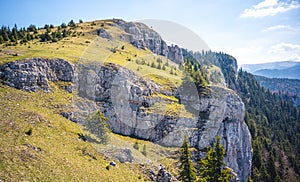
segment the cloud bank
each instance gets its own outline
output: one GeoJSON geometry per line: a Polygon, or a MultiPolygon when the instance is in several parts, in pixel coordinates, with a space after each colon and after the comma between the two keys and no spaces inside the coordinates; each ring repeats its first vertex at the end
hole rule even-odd
{"type": "Polygon", "coordinates": [[[239,16],[242,18],[260,18],[270,16],[274,16],[280,13],[286,12],[290,10],[296,9],[300,7],[300,5],[297,1],[291,0],[293,1],[286,2],[275,0],[265,0],[251,7],[252,8],[245,9],[243,13],[239,16]]]}

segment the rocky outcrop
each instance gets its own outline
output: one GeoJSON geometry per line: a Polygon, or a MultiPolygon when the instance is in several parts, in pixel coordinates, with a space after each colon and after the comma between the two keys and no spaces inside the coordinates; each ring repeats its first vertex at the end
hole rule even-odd
{"type": "Polygon", "coordinates": [[[132,156],[132,151],[130,149],[126,148],[122,148],[119,154],[120,155],[115,156],[115,158],[116,158],[122,163],[126,162],[130,162],[131,163],[134,159],[133,154],[132,156]]]}
{"type": "Polygon", "coordinates": [[[112,37],[109,32],[108,32],[104,29],[102,28],[97,31],[97,32],[100,37],[105,38],[111,40],[112,38],[112,37]]]}
{"type": "MultiPolygon", "coordinates": [[[[100,67],[95,66],[83,67],[81,73],[79,73],[79,82],[78,86],[80,96],[88,98],[97,102],[104,115],[109,118],[108,123],[113,132],[136,137],[152,141],[167,146],[180,146],[182,143],[182,139],[186,133],[189,138],[190,145],[201,150],[206,148],[213,143],[217,135],[221,136],[221,141],[226,151],[226,155],[225,159],[229,167],[234,170],[240,180],[244,181],[248,178],[251,165],[252,156],[251,137],[247,126],[244,121],[244,116],[245,108],[242,101],[234,91],[224,88],[215,86],[210,88],[212,94],[208,97],[199,97],[197,90],[193,94],[189,93],[184,93],[179,90],[167,94],[172,94],[180,98],[181,103],[198,111],[196,117],[192,118],[188,118],[177,116],[169,116],[162,114],[147,112],[147,108],[158,102],[167,102],[159,97],[155,97],[156,94],[166,94],[162,91],[161,86],[152,82],[139,77],[134,73],[128,69],[111,64],[107,64],[106,66],[100,67]]],[[[191,87],[187,90],[191,91],[191,87]]]]}
{"type": "MultiPolygon", "coordinates": [[[[39,89],[47,91],[50,89],[48,81],[73,81],[74,87],[78,89],[78,97],[74,97],[74,108],[73,113],[61,113],[67,118],[84,125],[84,116],[98,109],[108,118],[108,123],[112,131],[124,135],[131,136],[152,141],[167,146],[181,146],[184,134],[188,135],[190,145],[198,149],[200,157],[206,154],[202,152],[214,142],[216,136],[220,135],[222,144],[225,148],[226,154],[225,158],[227,166],[231,168],[236,174],[240,181],[246,181],[250,173],[252,156],[251,141],[251,137],[247,126],[244,121],[244,116],[245,108],[243,103],[236,93],[231,90],[218,86],[210,87],[211,91],[209,96],[199,97],[198,90],[194,90],[190,87],[180,88],[176,90],[167,91],[160,85],[140,77],[133,72],[123,67],[110,63],[101,66],[96,63],[87,65],[78,65],[76,74],[73,66],[61,59],[49,60],[37,58],[39,59],[31,59],[9,63],[1,66],[0,73],[2,82],[10,86],[28,91],[35,91],[39,89]],[[154,113],[147,110],[157,103],[167,103],[172,102],[158,95],[169,95],[177,97],[180,103],[194,113],[195,117],[182,117],[179,115],[170,115],[162,113],[154,113]]],[[[118,160],[125,162],[133,160],[128,150],[120,151],[124,157],[118,160]]]]}
{"type": "MultiPolygon", "coordinates": [[[[55,59],[51,60],[39,58],[32,58],[19,61],[11,62],[4,65],[0,66],[0,80],[5,84],[15,88],[27,91],[32,91],[34,92],[40,89],[47,92],[49,91],[49,81],[55,82],[60,81],[66,82],[70,82],[74,81],[75,76],[75,72],[74,68],[71,64],[66,61],[62,59],[55,59]]],[[[72,86],[66,88],[69,92],[73,92],[71,87],[72,86]]]]}
{"type": "Polygon", "coordinates": [[[130,43],[134,46],[140,49],[144,49],[147,48],[154,53],[160,55],[168,57],[171,60],[177,63],[183,63],[182,49],[177,46],[168,46],[158,33],[144,24],[143,23],[131,22],[126,22],[122,20],[118,19],[113,19],[114,23],[119,27],[125,31],[126,33],[130,34],[129,38],[128,39],[126,35],[121,35],[121,40],[125,40],[129,39],[130,43]]]}
{"type": "Polygon", "coordinates": [[[180,64],[178,63],[182,63],[184,62],[183,55],[182,51],[180,47],[176,45],[174,46],[172,45],[167,47],[169,48],[168,57],[169,59],[174,61],[175,63],[180,64]]]}
{"type": "Polygon", "coordinates": [[[155,182],[170,182],[174,181],[172,179],[172,175],[168,172],[167,172],[166,168],[162,165],[160,165],[159,168],[158,172],[156,176],[155,182]]]}

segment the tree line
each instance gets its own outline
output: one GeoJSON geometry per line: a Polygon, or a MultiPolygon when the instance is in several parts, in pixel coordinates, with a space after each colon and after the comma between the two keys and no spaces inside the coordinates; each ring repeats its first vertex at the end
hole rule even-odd
{"type": "MultiPolygon", "coordinates": [[[[69,29],[73,29],[76,27],[76,23],[72,20],[67,24],[63,23],[55,29],[54,25],[50,24],[45,24],[43,28],[38,28],[34,25],[32,24],[27,27],[28,28],[22,27],[24,28],[18,28],[16,24],[14,26],[11,30],[9,26],[2,26],[0,30],[0,44],[4,44],[4,43],[8,46],[12,46],[17,44],[20,43],[22,44],[35,39],[40,39],[41,42],[52,41],[52,42],[56,42],[62,39],[71,35],[72,35],[72,31],[69,29]],[[39,30],[45,30],[44,33],[39,33],[39,30]]],[[[81,23],[84,21],[80,20],[78,21],[81,23]]]]}

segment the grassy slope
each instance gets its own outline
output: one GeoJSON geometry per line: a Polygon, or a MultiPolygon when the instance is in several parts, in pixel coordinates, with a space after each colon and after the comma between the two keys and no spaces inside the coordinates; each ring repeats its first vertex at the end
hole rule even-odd
{"type": "MultiPolygon", "coordinates": [[[[117,167],[110,167],[110,171],[105,169],[111,159],[107,159],[94,148],[98,147],[99,151],[111,150],[113,146],[130,148],[138,162],[152,160],[151,165],[156,166],[160,163],[166,165],[168,170],[176,174],[174,159],[167,158],[174,155],[174,149],[165,148],[146,141],[139,141],[141,151],[143,145],[147,145],[147,158],[131,147],[137,139],[111,134],[111,141],[109,145],[92,147],[89,143],[78,139],[78,133],[82,132],[80,126],[58,115],[62,111],[68,110],[72,100],[72,95],[58,88],[58,83],[51,85],[52,89],[50,93],[37,92],[31,93],[18,90],[0,84],[0,147],[0,179],[6,181],[71,181],[133,181],[142,180],[146,178],[138,164],[124,164],[118,163],[117,167]],[[25,134],[30,128],[34,129],[30,136],[25,134]]],[[[146,66],[156,61],[157,57],[147,50],[139,50],[128,44],[117,40],[110,41],[100,38],[96,38],[95,31],[102,21],[96,21],[96,26],[91,26],[91,23],[82,23],[76,28],[77,32],[84,32],[85,36],[68,37],[56,43],[40,43],[37,39],[26,44],[9,47],[1,47],[0,58],[0,64],[29,57],[64,58],[73,63],[79,61],[87,65],[90,59],[102,62],[112,62],[126,67],[146,78],[162,84],[167,88],[180,85],[182,74],[177,68],[177,76],[170,74],[171,66],[176,67],[176,65],[162,57],[163,63],[169,62],[170,66],[164,71],[146,66]],[[136,59],[145,61],[147,65],[136,64],[136,59]],[[110,49],[116,47],[116,53],[112,53],[110,49]],[[15,52],[19,56],[14,56],[15,52]],[[120,48],[124,45],[124,49],[120,48]]],[[[114,27],[106,27],[115,38],[121,31],[114,27]]],[[[158,94],[157,96],[162,97],[168,101],[176,101],[176,98],[158,94]]]]}
{"type": "Polygon", "coordinates": [[[78,139],[78,134],[82,132],[81,128],[76,124],[62,117],[59,113],[64,110],[70,107],[72,95],[52,85],[54,90],[50,93],[45,93],[41,92],[33,93],[24,92],[4,85],[0,85],[0,106],[3,110],[0,113],[0,147],[0,179],[7,181],[15,180],[42,181],[77,181],[81,180],[96,181],[135,181],[148,179],[140,168],[138,164],[124,164],[118,163],[116,167],[110,167],[110,171],[105,168],[111,160],[103,157],[103,151],[112,151],[117,148],[130,148],[137,162],[147,163],[150,159],[150,167],[158,166],[158,163],[163,163],[170,170],[176,173],[173,168],[175,161],[167,157],[173,156],[176,149],[162,147],[150,142],[138,140],[114,134],[110,134],[110,141],[108,145],[101,145],[91,144],[78,139]],[[137,140],[140,146],[139,152],[133,148],[133,143],[137,140]],[[147,157],[141,154],[143,145],[146,145],[147,151],[147,157]],[[31,127],[33,131],[31,135],[25,134],[31,127]]]}
{"type": "MultiPolygon", "coordinates": [[[[151,80],[162,85],[162,90],[169,90],[172,88],[181,86],[183,76],[183,72],[178,69],[178,65],[164,57],[156,55],[146,49],[137,49],[129,43],[120,40],[120,34],[128,34],[115,26],[109,26],[112,24],[111,20],[107,20],[103,21],[99,20],[94,22],[94,25],[90,22],[78,24],[75,29],[67,28],[74,32],[81,33],[80,35],[72,36],[65,38],[58,42],[54,43],[46,42],[47,43],[42,43],[37,40],[31,41],[25,45],[26,44],[19,44],[15,46],[6,47],[2,46],[0,54],[0,64],[3,64],[12,61],[30,57],[59,58],[63,58],[73,63],[78,62],[84,64],[88,64],[95,61],[104,64],[110,62],[123,66],[135,72],[146,79],[151,80]],[[96,35],[96,30],[101,27],[104,28],[111,34],[113,38],[112,40],[104,39],[96,35]],[[150,67],[152,63],[158,64],[157,60],[159,57],[162,61],[161,65],[168,63],[165,70],[150,67]],[[144,60],[144,64],[136,63],[144,60]],[[172,68],[174,74],[170,74],[172,68]],[[13,55],[17,52],[18,56],[13,55]],[[110,51],[114,48],[114,52],[110,51]]],[[[167,107],[163,106],[158,108],[165,108],[171,111],[167,113],[174,113],[174,105],[168,102],[167,107]]],[[[187,114],[183,105],[177,104],[183,109],[182,113],[186,113],[182,116],[192,117],[187,111],[187,114]]],[[[41,33],[45,31],[43,29],[38,31],[41,33]]],[[[52,30],[55,31],[56,27],[52,30]]]]}

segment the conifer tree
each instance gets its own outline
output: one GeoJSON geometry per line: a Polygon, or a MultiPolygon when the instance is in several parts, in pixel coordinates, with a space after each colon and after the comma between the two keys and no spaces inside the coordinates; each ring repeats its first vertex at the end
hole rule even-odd
{"type": "Polygon", "coordinates": [[[107,119],[102,113],[99,109],[98,111],[90,114],[86,117],[85,122],[85,127],[89,132],[93,134],[99,139],[101,143],[105,144],[108,142],[109,138],[108,133],[109,131],[107,123],[106,124],[107,119]]]}
{"type": "Polygon", "coordinates": [[[223,147],[220,143],[220,138],[219,136],[215,139],[217,140],[213,148],[209,147],[206,158],[200,160],[200,177],[199,181],[216,182],[227,182],[233,177],[230,173],[230,170],[224,168],[225,162],[224,163],[224,158],[225,152],[223,147]]]}
{"type": "Polygon", "coordinates": [[[196,179],[195,169],[193,166],[192,160],[191,159],[191,155],[192,155],[189,149],[189,145],[187,136],[186,135],[183,144],[180,148],[180,160],[179,175],[179,179],[180,181],[189,182],[194,182],[196,179]]]}

